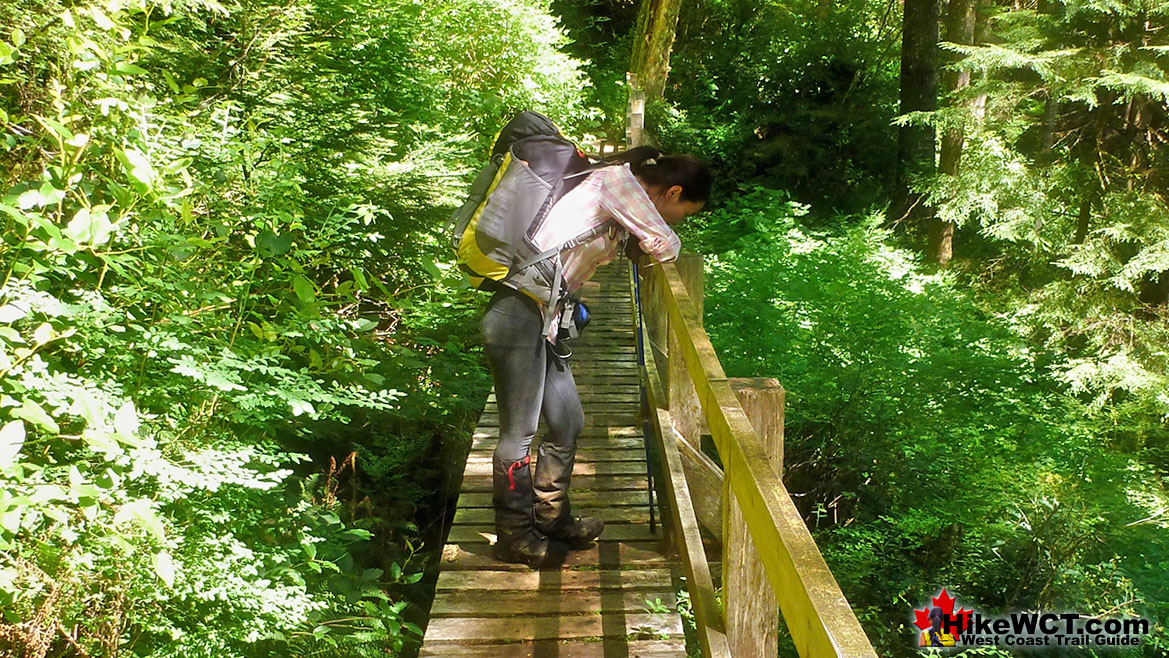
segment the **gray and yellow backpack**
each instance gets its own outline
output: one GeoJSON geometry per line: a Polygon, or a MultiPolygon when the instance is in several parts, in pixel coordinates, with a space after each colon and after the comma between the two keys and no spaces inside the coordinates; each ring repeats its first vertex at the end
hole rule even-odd
{"type": "Polygon", "coordinates": [[[551,248],[540,250],[531,239],[545,222],[553,205],[577,185],[596,167],[581,150],[563,136],[550,119],[536,112],[525,111],[513,118],[501,131],[494,145],[490,160],[474,180],[467,201],[454,212],[448,224],[459,267],[468,275],[474,287],[487,290],[503,285],[516,289],[554,308],[564,297],[560,252],[588,241],[609,230],[613,222],[606,223],[551,248]]]}

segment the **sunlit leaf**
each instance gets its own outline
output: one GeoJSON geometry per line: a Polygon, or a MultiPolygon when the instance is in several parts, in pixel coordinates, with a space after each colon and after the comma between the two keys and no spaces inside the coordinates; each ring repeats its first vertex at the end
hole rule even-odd
{"type": "Polygon", "coordinates": [[[81,243],[88,242],[91,236],[91,217],[89,208],[81,208],[75,214],[73,218],[66,227],[65,234],[76,242],[81,243]]]}
{"type": "Polygon", "coordinates": [[[289,234],[278,235],[271,231],[265,230],[260,233],[256,236],[255,243],[257,251],[262,258],[269,258],[285,254],[291,249],[293,242],[293,236],[289,234]]]}
{"type": "Polygon", "coordinates": [[[17,455],[20,451],[24,443],[26,435],[24,425],[22,421],[17,420],[6,423],[0,430],[0,469],[13,463],[17,455]]]}
{"type": "Polygon", "coordinates": [[[51,324],[47,323],[41,323],[34,331],[33,338],[35,343],[42,344],[50,342],[55,337],[55,332],[51,324]]]}
{"type": "Polygon", "coordinates": [[[119,149],[115,151],[127,174],[137,183],[147,190],[152,187],[156,178],[156,174],[154,169],[146,155],[135,148],[119,149]]]}
{"type": "Polygon", "coordinates": [[[108,30],[116,27],[115,23],[99,8],[95,6],[88,7],[88,12],[99,28],[108,30]]]}
{"type": "Polygon", "coordinates": [[[17,200],[18,207],[22,210],[27,210],[35,208],[40,208],[48,204],[47,199],[41,194],[39,190],[29,190],[22,193],[17,200]]]}
{"type": "Polygon", "coordinates": [[[152,508],[149,500],[139,499],[122,505],[114,517],[114,523],[122,523],[132,520],[136,522],[159,542],[165,541],[165,531],[162,523],[152,508]]]}
{"type": "Polygon", "coordinates": [[[75,136],[67,127],[56,120],[45,116],[38,115],[34,115],[34,119],[44,127],[58,139],[62,143],[72,140],[75,136]]]}
{"type": "Polygon", "coordinates": [[[169,551],[163,550],[154,554],[152,558],[152,563],[154,571],[159,578],[169,587],[173,587],[175,576],[175,566],[169,551]]]}
{"type": "Polygon", "coordinates": [[[125,62],[117,62],[114,67],[114,72],[124,75],[138,75],[147,73],[146,69],[144,69],[134,64],[125,62]]]}
{"type": "Polygon", "coordinates": [[[60,428],[56,422],[44,409],[41,405],[31,399],[25,398],[20,408],[13,411],[13,415],[29,421],[55,434],[60,433],[60,428]]]}
{"type": "Polygon", "coordinates": [[[0,323],[5,323],[10,324],[26,317],[27,311],[19,306],[10,303],[0,306],[0,323]]]}
{"type": "Polygon", "coordinates": [[[126,401],[117,411],[114,418],[114,426],[119,438],[132,439],[136,436],[140,423],[138,415],[133,401],[126,401]]]}
{"type": "Polygon", "coordinates": [[[18,50],[9,44],[1,40],[0,41],[0,66],[2,66],[13,63],[15,60],[15,55],[18,50]]]}
{"type": "Polygon", "coordinates": [[[74,413],[84,418],[90,427],[98,425],[103,415],[102,406],[92,395],[90,391],[84,390],[79,390],[74,395],[73,402],[70,408],[70,412],[74,413]]]}
{"type": "Polygon", "coordinates": [[[313,303],[316,299],[315,288],[312,283],[303,277],[298,275],[293,280],[293,285],[295,293],[302,303],[307,304],[313,303]]]}

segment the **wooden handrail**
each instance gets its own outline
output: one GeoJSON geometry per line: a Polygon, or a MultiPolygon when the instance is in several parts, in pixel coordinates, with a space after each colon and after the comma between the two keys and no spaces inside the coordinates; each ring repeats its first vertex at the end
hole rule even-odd
{"type": "MultiPolygon", "coordinates": [[[[772,590],[799,654],[805,658],[822,657],[875,658],[876,654],[784,486],[777,470],[771,466],[767,450],[755,431],[724,372],[677,266],[673,263],[646,268],[646,287],[655,291],[658,298],[643,304],[646,325],[661,327],[663,319],[652,314],[664,312],[670,369],[671,373],[667,395],[671,415],[696,402],[700,410],[699,418],[689,420],[708,427],[727,475],[727,490],[733,495],[765,571],[767,582],[755,586],[772,590]]],[[[672,507],[693,511],[690,501],[680,501],[672,507]]],[[[649,377],[659,388],[663,388],[655,373],[649,377]]],[[[685,487],[670,491],[682,496],[685,487]]],[[[653,355],[647,340],[647,355],[653,355]]]]}
{"type": "MultiPolygon", "coordinates": [[[[686,578],[702,656],[706,658],[733,658],[726,633],[718,608],[710,567],[706,559],[705,551],[678,445],[672,434],[673,426],[664,395],[665,389],[660,378],[648,331],[634,310],[634,323],[646,348],[640,374],[645,384],[648,419],[653,429],[654,438],[663,471],[664,496],[668,498],[674,540],[686,578]]],[[[631,292],[636,288],[636,282],[630,280],[631,292]]]]}

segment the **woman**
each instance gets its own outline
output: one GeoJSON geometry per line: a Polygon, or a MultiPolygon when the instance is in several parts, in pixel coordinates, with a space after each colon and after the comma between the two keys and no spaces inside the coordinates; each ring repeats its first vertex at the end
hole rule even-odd
{"type": "MultiPolygon", "coordinates": [[[[554,351],[560,320],[552,321],[550,333],[543,335],[548,314],[559,316],[561,308],[550,309],[526,294],[502,286],[491,299],[481,327],[500,414],[499,440],[493,458],[493,493],[497,538],[493,553],[500,561],[522,563],[538,568],[561,564],[568,550],[584,548],[600,536],[604,523],[595,517],[572,516],[568,493],[577,440],[585,421],[570,365],[554,351]],[[542,413],[547,429],[533,474],[529,450],[542,413]]],[[[598,169],[556,203],[533,239],[541,250],[560,243],[613,219],[620,227],[560,254],[566,290],[576,293],[600,266],[614,260],[622,242],[619,233],[629,233],[643,252],[662,262],[675,259],[681,245],[671,226],[702,209],[710,194],[710,170],[693,156],[658,156],[656,149],[641,146],[619,157],[623,163],[598,169]]]]}

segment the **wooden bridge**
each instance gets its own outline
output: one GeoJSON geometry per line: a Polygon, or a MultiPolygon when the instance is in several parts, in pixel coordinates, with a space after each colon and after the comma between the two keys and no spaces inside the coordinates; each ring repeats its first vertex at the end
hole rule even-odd
{"type": "Polygon", "coordinates": [[[876,657],[875,653],[825,563],[781,481],[783,390],[776,381],[727,379],[701,323],[702,259],[689,255],[676,263],[646,267],[637,282],[624,258],[600,270],[583,292],[595,318],[573,349],[572,365],[586,416],[570,493],[575,510],[605,519],[605,533],[590,550],[574,552],[561,570],[538,571],[494,561],[489,548],[494,540],[490,458],[498,435],[498,416],[493,393],[476,429],[464,472],[458,508],[446,545],[421,656],[624,658],[684,658],[687,654],[677,598],[683,591],[697,628],[691,651],[709,658],[771,658],[776,656],[781,618],[801,657],[876,657]],[[657,524],[651,525],[646,443],[652,456],[657,524]],[[644,321],[639,324],[633,295],[640,289],[644,321]],[[638,337],[646,347],[644,368],[638,361],[638,337]]]}

